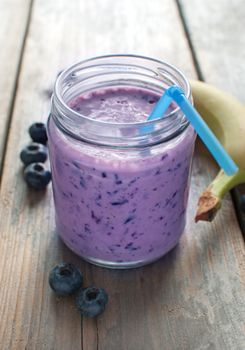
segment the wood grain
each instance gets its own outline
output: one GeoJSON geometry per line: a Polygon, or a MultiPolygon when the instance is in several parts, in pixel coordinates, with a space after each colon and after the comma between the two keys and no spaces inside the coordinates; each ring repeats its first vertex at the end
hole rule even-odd
{"type": "Polygon", "coordinates": [[[200,3],[194,0],[178,0],[181,6],[189,31],[191,41],[193,45],[198,62],[204,79],[209,82],[232,93],[236,96],[243,102],[245,102],[245,81],[243,78],[245,74],[245,68],[244,64],[245,56],[245,35],[243,35],[245,11],[244,0],[231,1],[227,0],[219,0],[215,1],[209,0],[200,3]]]}
{"type": "Polygon", "coordinates": [[[92,1],[61,1],[35,0],[30,29],[26,44],[8,144],[1,188],[0,254],[0,312],[1,316],[0,331],[0,350],[44,350],[96,350],[120,350],[237,349],[244,349],[244,247],[230,198],[226,198],[222,211],[213,224],[194,224],[193,220],[197,198],[202,189],[207,185],[215,171],[206,154],[197,153],[194,163],[192,185],[186,232],[177,248],[160,261],[147,267],[129,271],[113,271],[95,267],[84,262],[70,252],[59,240],[54,231],[54,213],[51,188],[44,194],[28,191],[21,177],[22,168],[17,160],[17,151],[29,140],[25,129],[32,121],[46,118],[49,108],[49,97],[55,76],[60,69],[78,60],[100,54],[122,52],[138,53],[168,60],[180,67],[190,76],[196,77],[175,2],[157,0],[152,4],[145,0],[125,1],[100,0],[92,1]],[[105,288],[111,297],[105,313],[95,320],[85,319],[81,320],[72,299],[63,301],[52,294],[47,283],[48,273],[52,266],[61,260],[70,261],[81,267],[85,275],[85,285],[94,284],[105,288]]]}
{"type": "Polygon", "coordinates": [[[0,55],[1,68],[0,91],[0,168],[0,174],[2,166],[4,148],[8,130],[9,121],[12,105],[12,101],[15,93],[19,63],[21,58],[22,48],[28,24],[28,19],[31,2],[31,0],[10,0],[12,1],[2,0],[0,3],[0,21],[1,25],[0,36],[0,48],[1,46],[0,55]]]}
{"type": "MultiPolygon", "coordinates": [[[[245,57],[245,35],[242,34],[244,26],[245,9],[243,0],[232,1],[226,0],[219,0],[215,1],[209,0],[199,4],[193,0],[178,0],[186,21],[186,25],[190,40],[194,49],[196,60],[202,76],[204,80],[231,93],[245,104],[245,96],[244,92],[245,86],[245,67],[244,63],[245,57]]],[[[240,207],[241,198],[245,193],[245,186],[237,186],[232,192],[232,196],[235,204],[238,218],[245,240],[245,223],[244,214],[240,207]]]]}

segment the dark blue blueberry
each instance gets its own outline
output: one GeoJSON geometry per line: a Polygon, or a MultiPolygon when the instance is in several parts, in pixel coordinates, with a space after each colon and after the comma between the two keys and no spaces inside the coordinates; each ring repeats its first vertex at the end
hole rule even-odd
{"type": "Polygon", "coordinates": [[[135,178],[129,182],[128,186],[130,186],[137,181],[137,178],[135,178]]]}
{"type": "Polygon", "coordinates": [[[57,295],[61,296],[65,296],[73,294],[81,288],[83,281],[83,277],[79,269],[76,268],[73,264],[67,263],[60,263],[60,264],[54,267],[51,271],[49,275],[49,284],[52,289],[57,295]]]}
{"type": "Polygon", "coordinates": [[[129,249],[133,246],[133,242],[128,243],[125,247],[125,249],[129,249]]]}
{"type": "Polygon", "coordinates": [[[22,150],[20,154],[20,158],[24,164],[25,165],[29,165],[29,164],[37,162],[42,163],[46,161],[48,156],[47,147],[41,144],[37,143],[31,143],[22,150]]]}
{"type": "Polygon", "coordinates": [[[79,189],[79,188],[75,183],[71,182],[71,184],[75,189],[79,189]]]}
{"type": "Polygon", "coordinates": [[[46,144],[47,140],[47,136],[46,127],[44,123],[38,122],[39,123],[35,123],[30,126],[29,131],[30,136],[34,142],[45,144],[46,144]]]}
{"type": "Polygon", "coordinates": [[[161,157],[162,162],[168,155],[166,154],[165,154],[161,157]]]}
{"type": "Polygon", "coordinates": [[[139,249],[141,248],[138,246],[136,247],[132,245],[135,243],[131,242],[129,243],[125,246],[125,248],[126,250],[135,251],[139,249]]]}
{"type": "Polygon", "coordinates": [[[33,188],[39,190],[43,189],[47,186],[51,179],[51,175],[50,171],[46,169],[42,163],[32,163],[25,168],[24,174],[24,178],[28,185],[33,188]]]}
{"type": "Polygon", "coordinates": [[[172,196],[173,199],[176,195],[178,193],[176,192],[178,191],[175,191],[172,196]]]}
{"type": "Polygon", "coordinates": [[[151,99],[147,102],[150,104],[152,104],[156,103],[156,100],[155,99],[151,99]]]}
{"type": "Polygon", "coordinates": [[[115,180],[115,184],[119,185],[123,183],[122,182],[119,178],[118,174],[114,174],[115,180]]]}
{"type": "Polygon", "coordinates": [[[91,230],[89,226],[89,224],[85,224],[84,226],[84,230],[86,234],[91,234],[91,230]]]}
{"type": "Polygon", "coordinates": [[[105,178],[107,177],[107,174],[104,172],[102,172],[101,175],[104,179],[105,178]]]}
{"type": "Polygon", "coordinates": [[[81,176],[80,177],[80,186],[83,188],[87,187],[86,186],[84,178],[81,176]]]}
{"type": "Polygon", "coordinates": [[[136,216],[129,216],[125,219],[124,224],[130,223],[128,222],[132,221],[135,217],[136,216]]]}
{"type": "Polygon", "coordinates": [[[80,165],[75,161],[73,161],[72,164],[78,169],[80,169],[80,165]]]}
{"type": "Polygon", "coordinates": [[[114,206],[117,206],[122,205],[129,202],[127,201],[129,200],[125,199],[124,200],[112,202],[110,204],[114,206]]]}
{"type": "Polygon", "coordinates": [[[95,199],[96,205],[100,207],[101,207],[101,202],[100,201],[102,197],[100,193],[95,199]]]}
{"type": "Polygon", "coordinates": [[[117,194],[119,191],[117,190],[113,190],[115,191],[110,192],[112,191],[107,191],[107,194],[110,196],[117,194]]]}
{"type": "Polygon", "coordinates": [[[108,296],[104,289],[102,288],[98,288],[91,286],[92,287],[85,288],[81,290],[76,300],[76,303],[79,310],[83,316],[91,317],[95,317],[102,313],[104,311],[105,307],[108,302],[108,296]]]}
{"type": "Polygon", "coordinates": [[[91,217],[96,223],[96,224],[100,223],[101,219],[95,215],[94,211],[92,209],[91,213],[91,217]]]}
{"type": "Polygon", "coordinates": [[[145,94],[147,95],[142,95],[142,99],[146,101],[150,104],[153,104],[155,103],[160,99],[154,96],[150,95],[145,94]]]}

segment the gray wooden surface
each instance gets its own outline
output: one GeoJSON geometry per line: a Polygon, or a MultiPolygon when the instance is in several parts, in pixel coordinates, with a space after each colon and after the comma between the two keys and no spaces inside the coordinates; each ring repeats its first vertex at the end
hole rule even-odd
{"type": "Polygon", "coordinates": [[[29,22],[29,16],[31,9],[31,0],[10,0],[12,1],[2,0],[0,3],[0,21],[1,25],[0,30],[0,41],[1,45],[0,56],[1,67],[0,92],[0,165],[0,175],[1,173],[2,161],[5,148],[6,136],[8,134],[9,122],[11,117],[14,99],[17,87],[18,74],[25,42],[25,39],[29,22]]]}
{"type": "MultiPolygon", "coordinates": [[[[205,79],[236,94],[240,98],[243,92],[234,90],[232,72],[226,68],[236,59],[229,54],[229,44],[236,52],[237,62],[242,60],[245,51],[233,37],[226,41],[226,21],[235,32],[237,24],[226,15],[235,5],[227,1],[217,1],[215,12],[211,0],[202,4],[193,0],[177,2],[170,0],[149,2],[145,0],[125,1],[100,0],[88,1],[82,0],[64,1],[33,0],[29,24],[27,15],[22,17],[22,29],[14,36],[17,43],[23,41],[23,32],[27,33],[23,50],[16,51],[16,62],[8,68],[8,56],[3,60],[11,80],[5,104],[7,111],[11,106],[11,92],[18,80],[18,87],[13,103],[13,113],[5,114],[2,131],[10,124],[9,133],[3,132],[7,142],[1,187],[0,228],[0,315],[0,350],[40,349],[57,350],[151,350],[199,350],[208,349],[241,350],[245,348],[245,329],[244,325],[245,309],[245,256],[244,243],[230,196],[225,197],[222,209],[213,223],[194,223],[194,214],[198,196],[211,180],[217,170],[202,145],[198,143],[194,161],[187,227],[178,247],[161,260],[147,267],[129,271],[112,271],[92,266],[79,259],[60,242],[55,232],[54,213],[51,187],[43,195],[28,191],[22,179],[22,168],[18,158],[19,150],[28,142],[27,127],[34,120],[46,120],[50,106],[49,97],[56,74],[61,69],[81,59],[105,53],[138,53],[169,61],[181,68],[191,79],[197,76],[195,65],[197,61],[205,79]],[[94,284],[104,287],[110,295],[110,301],[105,313],[97,319],[82,319],[74,306],[73,299],[63,300],[55,297],[49,289],[47,279],[49,271],[60,260],[70,261],[81,267],[85,275],[85,285],[94,284]],[[216,64],[223,49],[222,62],[227,61],[223,68],[216,64]],[[208,45],[203,37],[208,37],[213,43],[208,45]],[[190,49],[188,39],[194,51],[195,59],[190,49]],[[223,22],[221,12],[226,10],[223,22]],[[219,26],[215,25],[218,16],[219,26]],[[218,49],[221,41],[223,47],[218,49]],[[17,70],[18,62],[22,63],[17,70]],[[186,36],[186,28],[190,36],[186,36]]],[[[26,2],[22,0],[20,8],[23,12],[26,2]]],[[[0,36],[2,46],[7,38],[0,36]]],[[[3,7],[11,8],[7,1],[3,7]]],[[[242,25],[240,13],[237,20],[242,25]]]]}
{"type": "MultiPolygon", "coordinates": [[[[187,36],[190,42],[197,72],[199,78],[217,86],[233,94],[245,104],[245,67],[244,63],[245,59],[245,40],[244,29],[245,7],[244,1],[240,0],[228,2],[227,0],[223,0],[215,1],[209,0],[202,2],[183,0],[178,0],[178,5],[183,21],[187,36]]],[[[245,240],[245,212],[244,205],[241,200],[243,195],[245,195],[245,186],[241,185],[232,191],[232,195],[236,208],[238,220],[245,240]]]]}

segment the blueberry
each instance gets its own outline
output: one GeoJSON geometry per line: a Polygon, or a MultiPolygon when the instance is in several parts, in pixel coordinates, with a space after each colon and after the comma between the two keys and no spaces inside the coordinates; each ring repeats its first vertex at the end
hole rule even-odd
{"type": "Polygon", "coordinates": [[[52,289],[57,295],[61,296],[65,296],[73,294],[81,288],[83,281],[83,277],[79,269],[76,268],[73,264],[69,263],[65,263],[63,262],[54,267],[51,271],[49,275],[49,284],[52,289]]]}
{"type": "Polygon", "coordinates": [[[91,286],[92,287],[85,288],[81,290],[77,298],[76,303],[78,308],[82,315],[89,317],[95,317],[102,313],[103,312],[108,301],[108,296],[104,289],[91,286]]]}
{"type": "Polygon", "coordinates": [[[37,143],[31,143],[23,149],[22,150],[20,154],[20,158],[25,165],[28,165],[35,162],[39,162],[42,163],[46,161],[47,159],[48,154],[47,147],[41,144],[37,143]]]}
{"type": "Polygon", "coordinates": [[[47,186],[51,179],[51,175],[50,171],[46,169],[42,163],[32,163],[25,168],[24,174],[24,178],[28,185],[33,188],[39,190],[43,189],[47,186]]]}
{"type": "Polygon", "coordinates": [[[47,136],[46,127],[44,123],[43,123],[37,122],[39,123],[34,123],[30,126],[29,131],[29,133],[33,141],[36,142],[44,144],[46,144],[47,140],[47,136]]]}

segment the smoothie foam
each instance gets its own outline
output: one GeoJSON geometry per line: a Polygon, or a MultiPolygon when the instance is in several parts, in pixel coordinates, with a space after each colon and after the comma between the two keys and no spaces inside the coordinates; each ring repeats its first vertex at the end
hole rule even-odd
{"type": "MultiPolygon", "coordinates": [[[[58,232],[66,244],[75,252],[86,259],[96,262],[126,265],[135,262],[141,265],[154,260],[162,256],[176,245],[184,229],[188,194],[190,167],[194,141],[194,131],[190,126],[174,139],[152,147],[151,152],[133,151],[130,156],[124,156],[129,150],[90,145],[85,142],[75,140],[58,129],[53,119],[49,120],[49,145],[52,169],[53,187],[56,212],[56,221],[58,232]]],[[[69,106],[74,110],[83,115],[96,120],[131,123],[145,120],[160,97],[153,92],[138,88],[110,88],[87,93],[70,101],[69,106]]]]}

